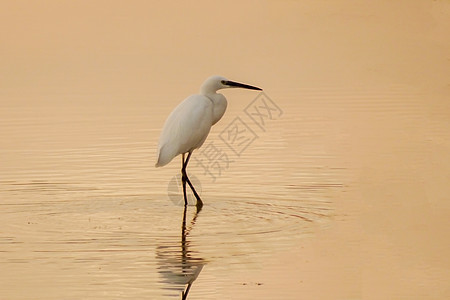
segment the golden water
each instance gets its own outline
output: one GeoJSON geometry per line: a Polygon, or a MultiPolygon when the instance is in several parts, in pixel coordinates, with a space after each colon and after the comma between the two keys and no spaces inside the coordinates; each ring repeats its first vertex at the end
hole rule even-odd
{"type": "Polygon", "coordinates": [[[449,297],[448,222],[449,137],[448,36],[449,5],[446,1],[362,4],[353,1],[251,2],[229,4],[198,2],[194,6],[136,3],[131,4],[91,2],[34,4],[10,2],[1,12],[2,49],[0,95],[0,299],[178,299],[190,283],[188,299],[443,299],[449,297]],[[195,152],[188,169],[206,204],[199,213],[193,205],[184,210],[177,180],[181,163],[179,157],[164,168],[154,169],[156,145],[162,124],[173,107],[186,96],[197,91],[203,79],[214,73],[264,88],[264,94],[241,90],[225,90],[230,105],[223,119],[213,129],[204,147],[195,152]],[[244,136],[233,136],[234,129],[247,130],[244,136]]]}

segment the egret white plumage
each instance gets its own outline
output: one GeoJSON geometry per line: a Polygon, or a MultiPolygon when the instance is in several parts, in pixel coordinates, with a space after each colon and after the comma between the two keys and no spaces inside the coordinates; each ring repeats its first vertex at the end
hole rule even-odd
{"type": "Polygon", "coordinates": [[[218,90],[228,88],[240,88],[256,90],[262,90],[260,88],[232,81],[220,76],[210,76],[202,85],[200,89],[200,94],[191,95],[179,104],[171,113],[168,117],[163,127],[160,137],[158,146],[156,167],[160,167],[166,165],[175,157],[182,153],[182,168],[181,170],[185,205],[187,205],[186,189],[186,181],[192,190],[197,200],[197,207],[202,206],[202,202],[198,194],[189,179],[186,172],[186,168],[193,151],[201,147],[205,141],[210,131],[211,127],[219,121],[224,114],[227,107],[227,101],[224,95],[217,93],[218,90]],[[184,157],[187,152],[187,158],[184,157]]]}

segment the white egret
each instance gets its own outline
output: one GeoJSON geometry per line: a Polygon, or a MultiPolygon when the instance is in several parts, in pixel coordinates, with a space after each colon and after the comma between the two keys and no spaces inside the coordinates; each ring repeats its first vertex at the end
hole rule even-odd
{"type": "Polygon", "coordinates": [[[242,88],[256,90],[262,90],[260,88],[232,81],[220,76],[210,76],[202,85],[200,89],[200,94],[191,95],[183,101],[171,112],[164,125],[160,137],[158,146],[156,167],[160,167],[166,165],[177,155],[182,154],[182,168],[181,170],[185,205],[187,205],[186,188],[186,182],[188,183],[194,194],[197,200],[197,207],[201,207],[203,204],[198,194],[189,179],[186,172],[186,168],[193,151],[201,147],[205,141],[210,131],[211,127],[221,119],[225,112],[227,105],[227,99],[222,95],[216,91],[227,88],[242,88]],[[187,158],[184,157],[187,152],[187,158]]]}

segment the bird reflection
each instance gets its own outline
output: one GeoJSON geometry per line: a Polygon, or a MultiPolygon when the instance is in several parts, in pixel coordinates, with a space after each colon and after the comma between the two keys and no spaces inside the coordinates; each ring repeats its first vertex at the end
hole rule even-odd
{"type": "Polygon", "coordinates": [[[164,280],[161,282],[169,284],[168,290],[172,290],[181,291],[182,299],[187,299],[188,295],[193,283],[199,275],[205,263],[204,259],[195,256],[195,252],[190,250],[189,251],[190,243],[188,237],[190,232],[194,226],[198,216],[202,208],[198,206],[193,217],[188,225],[186,221],[187,217],[187,204],[184,207],[181,230],[181,242],[158,247],[156,253],[157,257],[160,262],[159,273],[163,276],[164,280]]]}

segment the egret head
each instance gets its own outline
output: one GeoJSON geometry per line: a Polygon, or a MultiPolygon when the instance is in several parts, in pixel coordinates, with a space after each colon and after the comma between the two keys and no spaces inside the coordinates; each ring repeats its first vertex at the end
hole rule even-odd
{"type": "Polygon", "coordinates": [[[220,76],[212,76],[205,80],[201,87],[201,93],[203,94],[207,94],[214,93],[218,90],[220,89],[231,88],[242,88],[256,90],[263,90],[260,88],[256,87],[236,82],[228,80],[227,78],[220,76]]]}

